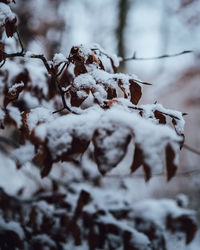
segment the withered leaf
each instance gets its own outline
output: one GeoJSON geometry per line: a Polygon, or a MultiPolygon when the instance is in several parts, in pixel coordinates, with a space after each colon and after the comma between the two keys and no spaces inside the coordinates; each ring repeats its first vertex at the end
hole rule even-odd
{"type": "Polygon", "coordinates": [[[137,83],[132,80],[129,80],[130,84],[131,101],[134,105],[138,105],[137,104],[139,101],[142,95],[141,86],[137,83]]]}
{"type": "Polygon", "coordinates": [[[143,167],[145,175],[145,180],[147,183],[150,179],[152,175],[151,174],[151,168],[148,164],[144,162],[143,167]]]}
{"type": "Polygon", "coordinates": [[[166,147],[166,160],[167,176],[167,180],[169,181],[175,174],[177,170],[177,165],[175,165],[174,161],[175,157],[175,153],[171,145],[169,143],[166,147]]]}
{"type": "Polygon", "coordinates": [[[42,168],[40,173],[42,178],[46,177],[50,172],[52,168],[53,162],[51,158],[51,156],[49,152],[47,152],[45,156],[46,156],[43,163],[43,168],[42,168]]]}
{"type": "Polygon", "coordinates": [[[131,172],[135,172],[143,163],[143,152],[141,148],[140,148],[138,144],[135,144],[134,158],[131,166],[131,172]]]}
{"type": "Polygon", "coordinates": [[[94,150],[94,154],[96,162],[98,166],[99,170],[103,175],[108,171],[117,166],[119,162],[123,159],[127,151],[127,148],[129,143],[131,139],[131,135],[129,130],[125,128],[119,128],[120,127],[114,126],[109,127],[111,128],[97,129],[94,133],[93,138],[94,150]],[[119,133],[120,129],[122,129],[121,132],[121,139],[120,137],[116,135],[119,133]]]}
{"type": "Polygon", "coordinates": [[[17,30],[16,24],[17,22],[17,18],[15,17],[14,19],[10,21],[8,18],[6,19],[5,24],[6,33],[7,37],[12,37],[13,35],[17,30]]]}
{"type": "Polygon", "coordinates": [[[80,105],[84,102],[82,101],[86,100],[89,94],[89,90],[87,89],[85,90],[87,94],[87,95],[83,97],[79,97],[77,94],[77,90],[72,88],[71,88],[70,92],[71,98],[70,103],[71,101],[71,105],[76,107],[80,107],[80,105]]]}
{"type": "Polygon", "coordinates": [[[155,110],[154,113],[155,118],[159,121],[160,124],[166,124],[166,119],[165,115],[161,112],[157,110],[155,110]]]}
{"type": "Polygon", "coordinates": [[[0,248],[3,249],[21,249],[23,250],[24,248],[24,244],[22,240],[21,241],[20,237],[15,231],[11,230],[5,230],[1,229],[0,234],[0,248]]]}
{"type": "Polygon", "coordinates": [[[167,228],[171,230],[173,232],[184,232],[186,235],[186,244],[189,244],[193,239],[198,229],[197,225],[194,220],[193,218],[188,215],[182,215],[178,217],[173,218],[170,214],[167,218],[167,228]]]}
{"type": "Polygon", "coordinates": [[[4,107],[6,108],[9,103],[17,99],[19,95],[24,89],[25,85],[24,87],[24,83],[20,83],[18,84],[19,83],[15,84],[10,88],[9,89],[6,95],[5,94],[4,103],[4,107]]]}
{"type": "Polygon", "coordinates": [[[131,167],[131,172],[135,172],[140,166],[143,166],[144,171],[145,175],[145,181],[149,181],[149,180],[151,177],[151,168],[145,161],[145,159],[143,151],[140,146],[136,143],[135,146],[134,156],[133,161],[131,167]]]}

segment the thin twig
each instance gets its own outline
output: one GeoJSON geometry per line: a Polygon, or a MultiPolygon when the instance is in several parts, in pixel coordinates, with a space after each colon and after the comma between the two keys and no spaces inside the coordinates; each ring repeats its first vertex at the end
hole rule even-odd
{"type": "MultiPolygon", "coordinates": [[[[103,176],[102,178],[135,178],[133,177],[138,178],[143,178],[146,176],[143,174],[136,174],[132,173],[134,174],[126,174],[122,175],[118,174],[112,174],[103,176]]],[[[200,169],[195,169],[191,170],[183,171],[181,172],[176,174],[175,177],[185,177],[189,175],[196,174],[200,174],[200,169]]],[[[156,173],[152,174],[152,177],[161,177],[165,176],[165,173],[163,172],[159,173],[156,173]]]]}
{"type": "Polygon", "coordinates": [[[136,57],[136,53],[134,53],[132,57],[128,58],[126,58],[122,59],[122,61],[126,62],[124,61],[137,60],[154,60],[173,57],[179,56],[185,54],[191,53],[194,51],[190,50],[186,50],[179,53],[171,54],[166,54],[154,57],[142,58],[144,57],[136,57]]]}
{"type": "Polygon", "coordinates": [[[3,62],[0,66],[0,68],[3,67],[4,63],[5,65],[6,59],[3,59],[3,62]]]}
{"type": "Polygon", "coordinates": [[[134,81],[145,85],[152,85],[152,83],[144,82],[139,80],[133,79],[134,81]]]}
{"type": "Polygon", "coordinates": [[[200,151],[199,151],[194,148],[193,148],[190,146],[186,144],[184,144],[183,147],[187,150],[194,153],[195,154],[200,155],[200,151]]]}
{"type": "MultiPolygon", "coordinates": [[[[61,95],[63,106],[63,108],[57,111],[53,112],[54,113],[59,112],[65,109],[66,109],[70,112],[75,114],[75,112],[72,112],[70,108],[67,106],[65,98],[65,93],[62,89],[62,87],[60,83],[59,82],[58,77],[63,71],[66,66],[68,67],[69,65],[69,61],[66,61],[59,72],[56,75],[56,71],[54,74],[54,70],[52,70],[47,60],[44,55],[40,54],[33,54],[29,57],[31,58],[40,59],[43,63],[48,73],[48,74],[52,75],[54,81],[61,95]]],[[[3,52],[4,54],[4,59],[2,64],[0,67],[1,67],[4,65],[7,58],[21,57],[25,57],[26,53],[26,52],[24,49],[23,43],[21,39],[18,31],[17,30],[17,35],[18,39],[21,49],[21,51],[19,52],[7,54],[8,53],[3,52]]]]}
{"type": "MultiPolygon", "coordinates": [[[[161,113],[163,114],[170,117],[175,119],[180,120],[180,118],[171,114],[170,114],[163,112],[161,113]]],[[[144,109],[140,107],[128,106],[128,108],[140,111],[144,111],[144,109]]],[[[182,115],[188,115],[186,113],[182,113],[182,115]]]]}
{"type": "Polygon", "coordinates": [[[60,76],[62,73],[65,67],[67,66],[67,69],[70,63],[69,61],[66,61],[59,72],[56,74],[56,77],[60,76]]]}
{"type": "Polygon", "coordinates": [[[16,33],[17,33],[18,40],[20,44],[21,48],[21,54],[25,53],[24,52],[24,47],[21,39],[19,34],[18,29],[16,33]]]}
{"type": "Polygon", "coordinates": [[[29,57],[34,58],[36,58],[42,60],[42,61],[44,65],[47,70],[48,73],[50,73],[50,67],[47,60],[44,56],[45,55],[39,54],[41,55],[36,55],[34,54],[29,57]]]}

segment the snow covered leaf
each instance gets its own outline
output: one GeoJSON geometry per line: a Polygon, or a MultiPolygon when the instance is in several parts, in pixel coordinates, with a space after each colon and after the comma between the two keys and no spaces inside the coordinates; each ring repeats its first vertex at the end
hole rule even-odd
{"type": "Polygon", "coordinates": [[[5,3],[0,2],[0,27],[5,26],[7,36],[11,38],[16,31],[16,27],[17,19],[15,15],[12,12],[9,6],[5,3]]]}
{"type": "Polygon", "coordinates": [[[35,153],[34,146],[28,142],[26,142],[26,144],[21,146],[18,148],[12,151],[12,158],[16,161],[17,165],[18,169],[19,168],[25,164],[27,162],[31,162],[33,159],[35,155],[35,153]]]}
{"type": "Polygon", "coordinates": [[[5,119],[4,117],[5,124],[9,124],[9,125],[11,124],[15,126],[15,127],[19,129],[21,127],[22,123],[21,114],[18,108],[17,107],[9,106],[11,107],[7,107],[5,114],[5,119]]]}
{"type": "Polygon", "coordinates": [[[17,99],[19,95],[23,90],[25,86],[23,82],[19,83],[17,83],[12,86],[12,87],[8,89],[8,93],[5,95],[4,104],[5,109],[9,103],[17,99]]]}
{"type": "Polygon", "coordinates": [[[197,231],[197,227],[196,223],[194,219],[191,215],[183,214],[179,216],[175,217],[175,216],[170,214],[167,218],[167,227],[172,233],[181,232],[185,233],[186,237],[185,238],[185,243],[188,244],[192,241],[197,231]]]}
{"type": "Polygon", "coordinates": [[[101,127],[94,132],[93,140],[94,148],[94,154],[99,170],[102,174],[104,174],[108,171],[117,166],[119,162],[123,159],[126,153],[127,149],[129,143],[131,138],[130,129],[126,128],[125,126],[123,127],[110,122],[110,124],[103,124],[106,126],[103,128],[101,127]]]}

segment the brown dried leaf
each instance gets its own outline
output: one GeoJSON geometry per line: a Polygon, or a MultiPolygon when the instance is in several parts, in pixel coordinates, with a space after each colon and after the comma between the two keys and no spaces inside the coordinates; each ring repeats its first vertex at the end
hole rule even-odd
{"type": "Polygon", "coordinates": [[[129,80],[130,84],[131,101],[134,105],[137,105],[142,95],[141,86],[137,83],[132,80],[129,80]]]}
{"type": "Polygon", "coordinates": [[[69,91],[71,97],[70,102],[71,102],[71,106],[80,107],[80,106],[83,102],[83,101],[87,99],[88,96],[90,91],[87,89],[85,91],[87,94],[87,96],[83,97],[79,97],[77,94],[77,90],[72,88],[71,87],[70,93],[69,91]]]}
{"type": "Polygon", "coordinates": [[[133,162],[131,166],[131,172],[135,172],[143,163],[143,152],[139,146],[140,145],[136,144],[135,145],[134,157],[133,162]]]}
{"type": "Polygon", "coordinates": [[[40,173],[42,178],[46,177],[50,172],[52,168],[53,162],[51,158],[51,156],[49,152],[48,151],[47,149],[46,154],[43,163],[43,167],[40,173]]]}
{"type": "Polygon", "coordinates": [[[9,88],[8,92],[5,96],[4,101],[4,107],[6,108],[9,103],[16,100],[17,99],[19,95],[24,89],[25,88],[24,83],[20,83],[22,84],[15,84],[10,88],[9,88]]]}
{"type": "Polygon", "coordinates": [[[12,37],[13,35],[17,30],[16,23],[17,23],[17,19],[16,17],[11,21],[7,18],[5,21],[5,25],[6,33],[7,37],[12,37]]]}
{"type": "Polygon", "coordinates": [[[176,218],[173,218],[170,214],[167,219],[167,228],[171,230],[173,233],[178,231],[179,232],[184,232],[186,235],[186,244],[189,244],[193,239],[198,229],[197,225],[192,217],[189,216],[191,215],[182,215],[176,218]]]}
{"type": "Polygon", "coordinates": [[[137,143],[135,145],[135,149],[133,162],[131,166],[131,172],[135,172],[140,166],[143,166],[144,171],[145,175],[145,179],[146,183],[151,177],[151,168],[145,161],[145,159],[143,151],[137,143]]]}
{"type": "Polygon", "coordinates": [[[21,241],[20,237],[15,231],[11,230],[7,230],[1,229],[0,234],[0,248],[3,249],[19,249],[23,250],[24,248],[24,244],[22,240],[21,241]]]}
{"type": "Polygon", "coordinates": [[[174,164],[175,154],[175,152],[170,144],[169,143],[166,147],[166,160],[167,176],[167,180],[169,181],[175,174],[177,170],[177,165],[174,164]]]}
{"type": "Polygon", "coordinates": [[[155,110],[154,113],[155,118],[159,121],[160,124],[166,124],[166,116],[161,112],[157,110],[155,110]]]}
{"type": "Polygon", "coordinates": [[[94,133],[93,138],[94,150],[94,154],[96,162],[98,166],[99,171],[104,175],[105,173],[118,165],[120,161],[124,158],[125,154],[126,154],[128,145],[131,139],[130,131],[125,131],[126,128],[123,128],[124,130],[120,139],[116,136],[116,133],[118,133],[119,127],[116,126],[112,127],[112,125],[110,129],[107,128],[103,129],[97,129],[94,133]],[[113,150],[118,151],[118,155],[117,153],[116,155],[114,151],[115,157],[110,157],[110,152],[113,150]],[[110,138],[112,142],[113,143],[109,145],[103,140],[108,140],[106,139],[110,138]]]}
{"type": "Polygon", "coordinates": [[[143,167],[145,175],[145,180],[147,183],[150,179],[152,175],[151,172],[151,168],[148,164],[144,162],[143,167]]]}

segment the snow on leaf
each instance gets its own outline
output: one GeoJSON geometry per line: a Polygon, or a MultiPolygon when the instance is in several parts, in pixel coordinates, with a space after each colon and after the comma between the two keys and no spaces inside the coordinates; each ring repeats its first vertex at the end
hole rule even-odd
{"type": "Polygon", "coordinates": [[[17,83],[13,85],[13,86],[8,89],[8,93],[5,95],[4,104],[5,109],[9,103],[17,99],[19,95],[23,90],[25,85],[24,84],[22,81],[21,83],[17,83]]]}
{"type": "Polygon", "coordinates": [[[56,53],[53,58],[53,65],[54,67],[58,67],[60,64],[66,61],[66,57],[62,54],[60,53],[56,53]]]}
{"type": "Polygon", "coordinates": [[[33,145],[28,142],[26,142],[26,144],[21,146],[18,148],[12,151],[12,155],[13,159],[17,162],[17,166],[19,167],[23,166],[26,162],[30,161],[34,158],[35,154],[35,150],[33,145]]]}
{"type": "Polygon", "coordinates": [[[7,4],[0,2],[0,26],[5,26],[7,36],[11,38],[16,31],[16,25],[17,19],[15,15],[12,12],[10,8],[7,4]]]}
{"type": "Polygon", "coordinates": [[[102,174],[104,174],[113,168],[117,166],[118,163],[122,160],[126,153],[127,149],[129,143],[131,138],[130,129],[127,128],[111,122],[108,123],[110,124],[104,124],[104,126],[97,129],[94,133],[93,139],[94,149],[94,153],[95,157],[99,170],[102,174]]]}
{"type": "Polygon", "coordinates": [[[18,128],[20,128],[22,124],[21,114],[18,108],[17,107],[9,106],[11,107],[7,107],[7,110],[5,118],[6,122],[13,124],[18,128]]]}

